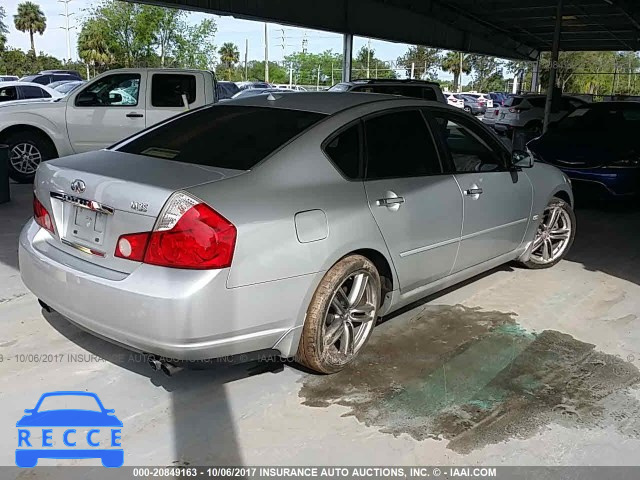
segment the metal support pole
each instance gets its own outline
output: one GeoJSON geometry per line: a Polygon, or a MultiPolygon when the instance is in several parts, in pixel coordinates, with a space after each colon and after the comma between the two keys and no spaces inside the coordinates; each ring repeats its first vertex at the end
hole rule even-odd
{"type": "Polygon", "coordinates": [[[557,6],[555,27],[552,47],[550,69],[548,89],[544,115],[543,132],[547,131],[549,121],[551,112],[552,103],[555,87],[556,80],[557,66],[559,56],[560,40],[562,21],[563,0],[557,0],[557,6]]]}
{"type": "Polygon", "coordinates": [[[353,52],[353,35],[348,33],[343,34],[343,53],[342,76],[342,81],[346,82],[351,80],[352,54],[353,52]]]}
{"type": "Polygon", "coordinates": [[[533,93],[537,93],[538,91],[540,76],[539,77],[540,71],[540,54],[538,54],[538,57],[535,62],[534,67],[532,74],[531,86],[530,91],[533,93]]]}

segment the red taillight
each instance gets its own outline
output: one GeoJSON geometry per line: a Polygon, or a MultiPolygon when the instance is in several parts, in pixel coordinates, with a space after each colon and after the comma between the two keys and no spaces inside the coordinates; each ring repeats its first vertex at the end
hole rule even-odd
{"type": "Polygon", "coordinates": [[[136,233],[124,235],[119,238],[115,254],[116,256],[155,265],[175,268],[196,269],[209,269],[224,268],[231,265],[237,233],[234,225],[210,207],[185,194],[178,192],[169,199],[153,232],[136,233]]]}
{"type": "Polygon", "coordinates": [[[34,218],[37,224],[49,231],[49,232],[54,233],[54,227],[52,219],[49,213],[41,202],[37,198],[34,193],[33,204],[34,218]]]}
{"type": "Polygon", "coordinates": [[[120,236],[116,245],[115,257],[118,257],[136,261],[143,261],[149,239],[150,233],[146,232],[141,233],[134,233],[120,236]]]}

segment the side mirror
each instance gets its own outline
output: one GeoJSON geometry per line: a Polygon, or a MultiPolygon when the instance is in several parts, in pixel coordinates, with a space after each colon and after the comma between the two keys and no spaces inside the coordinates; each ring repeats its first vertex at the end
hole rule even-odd
{"type": "Polygon", "coordinates": [[[76,98],[76,106],[93,106],[98,104],[98,99],[97,94],[92,92],[82,91],[76,98]]]}
{"type": "Polygon", "coordinates": [[[511,162],[514,167],[521,168],[532,168],[534,164],[534,160],[532,155],[527,151],[518,150],[514,150],[512,153],[511,162]]]}
{"type": "Polygon", "coordinates": [[[109,103],[121,103],[122,101],[122,95],[118,93],[109,93],[109,103]]]}

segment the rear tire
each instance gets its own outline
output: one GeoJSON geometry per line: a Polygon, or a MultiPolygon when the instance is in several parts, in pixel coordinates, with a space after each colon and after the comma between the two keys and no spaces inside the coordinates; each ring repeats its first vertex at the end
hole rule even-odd
{"type": "Polygon", "coordinates": [[[472,113],[472,111],[470,107],[466,106],[464,107],[464,111],[470,114],[472,113]]]}
{"type": "Polygon", "coordinates": [[[10,134],[3,143],[6,143],[9,147],[9,165],[8,163],[9,176],[14,180],[20,183],[32,183],[35,177],[35,173],[38,166],[41,162],[52,159],[57,157],[57,151],[49,138],[44,134],[31,131],[24,131],[10,134]]]}
{"type": "Polygon", "coordinates": [[[572,207],[565,201],[554,196],[545,209],[540,225],[527,253],[528,260],[519,262],[529,269],[538,269],[549,268],[555,265],[565,257],[571,247],[575,237],[576,225],[576,218],[572,207]]]}
{"type": "Polygon", "coordinates": [[[351,363],[366,344],[373,330],[379,310],[381,286],[379,273],[373,263],[368,259],[360,255],[349,255],[338,262],[327,272],[317,288],[308,307],[296,358],[299,363],[317,372],[327,374],[336,373],[351,363]]]}

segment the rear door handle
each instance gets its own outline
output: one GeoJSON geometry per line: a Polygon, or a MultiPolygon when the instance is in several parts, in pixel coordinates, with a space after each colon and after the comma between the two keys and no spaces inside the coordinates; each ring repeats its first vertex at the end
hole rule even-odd
{"type": "Polygon", "coordinates": [[[479,195],[483,193],[483,189],[481,188],[471,188],[464,191],[465,195],[479,195]]]}
{"type": "Polygon", "coordinates": [[[377,199],[376,204],[378,206],[383,206],[387,207],[404,203],[405,201],[404,197],[389,197],[385,198],[377,199]]]}
{"type": "Polygon", "coordinates": [[[143,114],[132,112],[127,114],[126,113],[126,117],[131,118],[142,118],[143,116],[143,114]]]}

